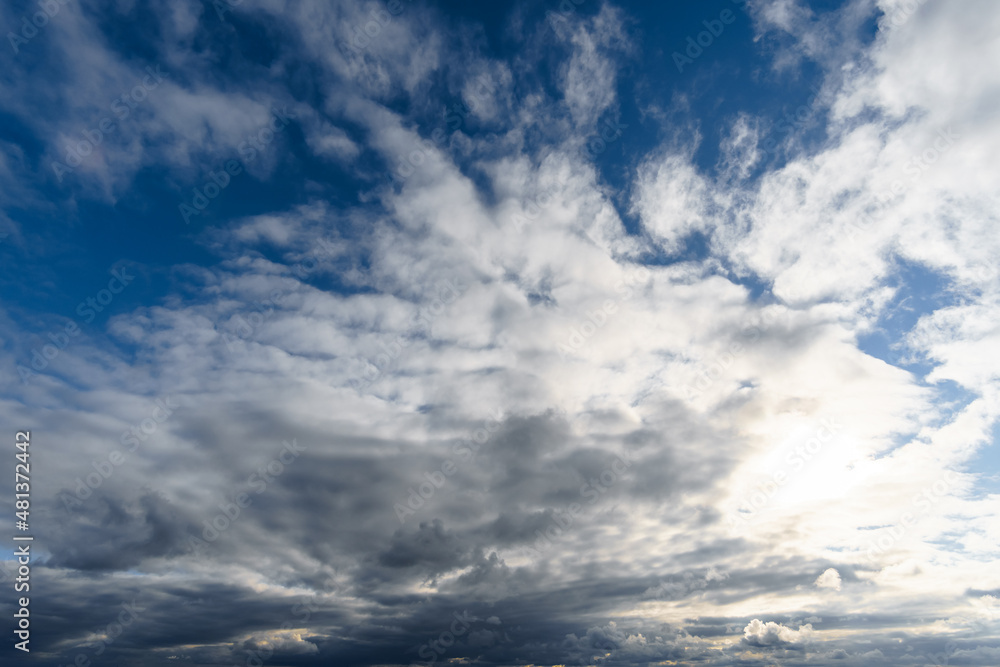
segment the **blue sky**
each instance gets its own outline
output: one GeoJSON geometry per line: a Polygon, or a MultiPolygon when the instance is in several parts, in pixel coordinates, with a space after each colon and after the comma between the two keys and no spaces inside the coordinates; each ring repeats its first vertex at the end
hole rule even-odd
{"type": "MultiPolygon", "coordinates": [[[[276,664],[412,665],[452,660],[479,665],[996,665],[999,659],[997,553],[1000,284],[998,280],[996,72],[1000,10],[984,0],[955,5],[939,0],[471,3],[355,1],[7,2],[0,70],[0,363],[8,380],[0,394],[4,423],[33,431],[33,652],[47,665],[87,659],[133,665],[276,664]],[[109,625],[133,599],[143,611],[120,635],[109,625]]],[[[13,549],[4,547],[3,579],[14,571],[13,549]]],[[[13,513],[13,486],[6,480],[1,498],[13,513]]],[[[27,658],[6,644],[4,659],[27,658]]]]}

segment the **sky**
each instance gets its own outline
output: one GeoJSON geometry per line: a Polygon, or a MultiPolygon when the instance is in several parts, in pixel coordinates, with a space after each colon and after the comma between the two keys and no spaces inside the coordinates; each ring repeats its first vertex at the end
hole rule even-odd
{"type": "Polygon", "coordinates": [[[15,590],[24,541],[2,540],[3,664],[256,667],[461,665],[992,666],[1000,665],[1000,267],[1000,117],[1000,5],[989,0],[714,0],[652,3],[555,0],[506,2],[206,0],[13,0],[0,6],[0,346],[0,413],[8,455],[0,491],[9,536],[30,536],[30,581],[15,590]],[[30,502],[15,506],[15,463],[30,452],[30,502]],[[30,608],[30,645],[13,631],[18,610],[30,608]],[[15,528],[15,511],[28,507],[29,527],[15,528]]]}

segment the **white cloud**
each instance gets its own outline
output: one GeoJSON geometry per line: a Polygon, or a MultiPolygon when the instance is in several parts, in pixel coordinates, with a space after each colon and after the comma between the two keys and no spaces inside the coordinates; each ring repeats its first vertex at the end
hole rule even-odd
{"type": "Polygon", "coordinates": [[[839,572],[834,568],[828,568],[818,577],[814,583],[816,587],[824,589],[831,589],[839,591],[841,588],[841,578],[839,572]]]}
{"type": "Polygon", "coordinates": [[[758,619],[753,619],[744,629],[743,633],[744,641],[751,646],[778,646],[808,643],[813,634],[813,629],[811,624],[800,625],[796,631],[779,623],[771,622],[762,622],[758,619]]]}

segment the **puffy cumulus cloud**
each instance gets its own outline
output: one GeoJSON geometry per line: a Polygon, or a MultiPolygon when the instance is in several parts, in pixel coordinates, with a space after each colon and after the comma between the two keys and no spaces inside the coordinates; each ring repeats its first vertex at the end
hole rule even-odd
{"type": "Polygon", "coordinates": [[[819,588],[831,589],[840,591],[842,582],[839,572],[833,568],[828,568],[818,577],[814,583],[815,586],[819,588]]]}
{"type": "Polygon", "coordinates": [[[773,647],[804,644],[808,642],[813,634],[813,629],[811,624],[800,625],[796,631],[776,622],[762,622],[758,619],[753,619],[743,630],[743,641],[749,645],[759,647],[773,647]]]}

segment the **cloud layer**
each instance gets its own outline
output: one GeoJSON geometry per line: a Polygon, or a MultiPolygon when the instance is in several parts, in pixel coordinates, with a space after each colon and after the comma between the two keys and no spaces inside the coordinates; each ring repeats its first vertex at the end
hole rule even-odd
{"type": "MultiPolygon", "coordinates": [[[[13,132],[0,135],[4,256],[39,268],[32,278],[4,278],[13,299],[0,310],[6,385],[0,404],[6,423],[33,430],[36,652],[53,665],[86,658],[133,665],[280,664],[405,665],[457,659],[476,664],[928,665],[998,662],[996,423],[1000,408],[997,122],[1000,10],[992,3],[853,1],[822,11],[798,0],[717,3],[677,22],[677,42],[659,46],[642,7],[580,2],[509,6],[490,21],[413,1],[292,4],[274,0],[68,3],[15,52],[0,80],[0,104],[13,132]],[[764,92],[734,111],[720,111],[726,51],[754,57],[737,72],[744,86],[781,87],[789,103],[778,110],[764,92]],[[738,17],[682,74],[670,59],[725,9],[738,17]],[[77,270],[68,234],[100,236],[101,273],[77,270]],[[147,228],[141,251],[127,254],[123,221],[147,228]],[[112,291],[107,270],[137,276],[112,291]],[[135,621],[113,628],[125,603],[135,621]]],[[[1,24],[19,27],[29,5],[0,10],[1,24]]]]}

